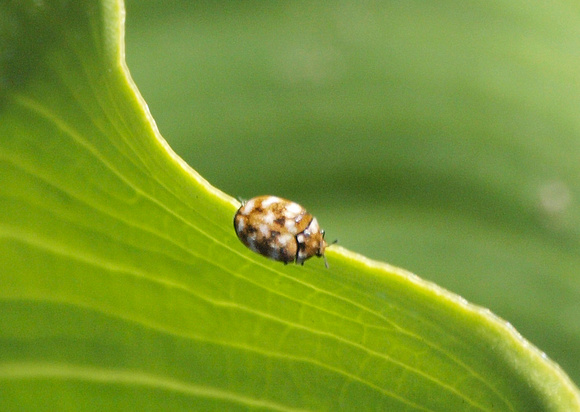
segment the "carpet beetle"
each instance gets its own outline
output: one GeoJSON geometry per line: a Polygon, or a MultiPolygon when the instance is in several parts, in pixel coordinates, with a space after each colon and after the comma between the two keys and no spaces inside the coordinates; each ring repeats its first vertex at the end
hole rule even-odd
{"type": "Polygon", "coordinates": [[[303,207],[296,203],[285,199],[273,196],[258,196],[247,201],[239,208],[234,217],[234,226],[237,236],[249,249],[271,259],[287,263],[292,262],[303,265],[306,260],[313,256],[324,257],[326,268],[328,266],[324,252],[328,245],[324,238],[325,232],[320,227],[316,218],[306,211],[303,207]]]}

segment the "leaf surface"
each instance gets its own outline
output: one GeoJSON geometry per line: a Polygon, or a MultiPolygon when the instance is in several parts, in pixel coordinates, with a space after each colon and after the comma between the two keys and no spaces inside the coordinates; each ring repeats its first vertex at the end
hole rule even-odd
{"type": "Polygon", "coordinates": [[[3,2],[0,45],[4,51],[0,66],[0,274],[0,399],[7,410],[337,410],[515,410],[580,410],[578,390],[555,364],[494,315],[406,272],[365,258],[335,246],[327,252],[332,269],[326,270],[321,260],[309,261],[304,267],[288,266],[266,260],[243,247],[233,232],[232,219],[238,203],[214,188],[174,154],[161,137],[125,66],[123,46],[123,6],[117,1],[3,2]]]}

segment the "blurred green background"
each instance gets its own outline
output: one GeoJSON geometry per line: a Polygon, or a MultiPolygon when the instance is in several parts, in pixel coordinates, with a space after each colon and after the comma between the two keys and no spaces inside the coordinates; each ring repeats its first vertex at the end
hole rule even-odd
{"type": "Polygon", "coordinates": [[[175,151],[211,183],[231,195],[248,198],[261,194],[277,194],[300,202],[319,218],[330,240],[337,238],[342,246],[417,273],[500,315],[563,367],[576,383],[580,382],[580,6],[575,2],[490,1],[271,2],[127,0],[126,50],[128,66],[161,131],[175,151]]]}

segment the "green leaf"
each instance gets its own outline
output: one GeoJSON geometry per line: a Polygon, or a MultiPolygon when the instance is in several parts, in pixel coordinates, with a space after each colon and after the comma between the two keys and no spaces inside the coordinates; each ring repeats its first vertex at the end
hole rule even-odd
{"type": "Polygon", "coordinates": [[[160,0],[128,0],[127,57],[132,74],[170,145],[205,178],[227,193],[248,198],[257,194],[272,193],[296,200],[315,211],[331,239],[339,238],[342,246],[410,270],[509,320],[522,334],[563,367],[575,382],[580,382],[580,159],[578,101],[580,82],[580,9],[574,1],[545,3],[508,0],[489,2],[445,1],[436,5],[420,1],[275,2],[266,7],[260,2],[173,2],[170,7],[160,0]]]}
{"type": "Polygon", "coordinates": [[[320,260],[308,261],[304,267],[288,266],[266,260],[243,247],[234,234],[231,220],[239,203],[215,189],[175,155],[160,136],[146,107],[125,69],[123,50],[123,7],[119,1],[4,1],[0,6],[0,400],[5,410],[198,410],[252,409],[275,410],[481,410],[485,411],[580,410],[580,394],[565,374],[539,351],[494,315],[406,272],[366,259],[334,245],[327,253],[331,267],[328,271],[320,260]]]}
{"type": "Polygon", "coordinates": [[[392,2],[279,2],[264,7],[260,2],[186,2],[167,6],[158,0],[128,0],[127,57],[132,74],[170,145],[206,178],[225,192],[248,198],[261,193],[272,193],[296,200],[312,209],[326,228],[330,239],[338,238],[342,246],[410,270],[509,320],[522,334],[563,367],[575,382],[580,382],[580,159],[578,100],[580,93],[580,39],[580,8],[570,2],[543,3],[506,0],[467,3],[451,0],[434,6],[422,1],[392,2]]]}

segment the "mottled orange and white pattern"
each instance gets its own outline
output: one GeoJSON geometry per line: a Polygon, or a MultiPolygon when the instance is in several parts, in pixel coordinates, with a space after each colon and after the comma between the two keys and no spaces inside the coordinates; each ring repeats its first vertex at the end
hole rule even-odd
{"type": "Polygon", "coordinates": [[[317,220],[301,206],[294,202],[274,196],[260,196],[251,199],[240,207],[234,217],[234,226],[238,237],[246,246],[255,252],[274,260],[280,261],[285,263],[294,262],[301,265],[306,260],[313,256],[323,257],[327,244],[324,238],[324,231],[320,227],[317,220]]]}

